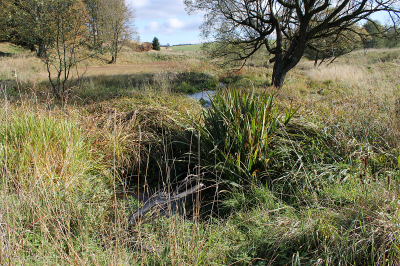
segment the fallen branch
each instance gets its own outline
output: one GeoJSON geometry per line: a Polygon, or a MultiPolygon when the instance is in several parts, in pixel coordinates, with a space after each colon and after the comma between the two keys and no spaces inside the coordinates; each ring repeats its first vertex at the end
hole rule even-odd
{"type": "Polygon", "coordinates": [[[175,196],[163,196],[163,193],[161,193],[157,196],[153,196],[147,200],[143,207],[142,207],[138,210],[132,215],[128,218],[128,223],[130,224],[134,224],[138,222],[141,217],[151,210],[154,206],[168,203],[179,200],[179,199],[187,197],[189,195],[199,191],[200,189],[204,187],[204,184],[200,183],[199,184],[175,196]]]}

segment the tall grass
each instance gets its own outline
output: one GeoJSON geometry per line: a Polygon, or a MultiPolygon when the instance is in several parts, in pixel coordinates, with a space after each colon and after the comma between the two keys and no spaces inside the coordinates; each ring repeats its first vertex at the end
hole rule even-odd
{"type": "Polygon", "coordinates": [[[86,187],[87,178],[87,174],[95,173],[96,164],[92,158],[90,140],[78,129],[77,125],[68,121],[60,121],[44,113],[28,111],[24,108],[13,110],[11,114],[2,113],[2,118],[3,122],[0,128],[0,141],[3,145],[2,156],[3,167],[7,167],[7,172],[14,177],[15,186],[26,189],[33,186],[37,182],[36,178],[41,177],[50,182],[58,183],[62,188],[72,191],[79,187],[86,187]]]}

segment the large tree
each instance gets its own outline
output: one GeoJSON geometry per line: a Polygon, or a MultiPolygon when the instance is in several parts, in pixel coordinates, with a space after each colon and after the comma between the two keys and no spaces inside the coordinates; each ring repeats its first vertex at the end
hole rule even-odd
{"type": "Polygon", "coordinates": [[[8,41],[9,39],[9,35],[8,37],[9,32],[8,30],[9,24],[9,20],[10,14],[12,11],[12,5],[11,1],[7,0],[3,0],[1,1],[0,2],[0,42],[3,41],[8,41]]]}
{"type": "Polygon", "coordinates": [[[315,60],[315,66],[318,66],[318,60],[321,59],[319,65],[325,62],[329,64],[333,62],[340,56],[350,52],[354,50],[359,49],[365,47],[365,43],[371,39],[367,31],[362,27],[356,25],[353,27],[353,31],[345,31],[335,35],[324,38],[315,39],[310,41],[305,52],[305,56],[309,59],[315,60]]]}
{"type": "Polygon", "coordinates": [[[378,21],[374,20],[371,20],[366,23],[363,26],[368,33],[370,37],[366,42],[365,47],[368,48],[381,48],[385,46],[385,30],[383,25],[378,21]]]}
{"type": "Polygon", "coordinates": [[[188,12],[192,13],[198,10],[206,12],[205,20],[202,26],[204,36],[216,43],[213,55],[222,56],[232,56],[236,60],[245,60],[253,55],[264,46],[274,57],[269,61],[274,63],[272,84],[277,87],[281,87],[289,70],[296,66],[308,48],[319,40],[342,35],[346,32],[354,32],[354,26],[366,19],[372,14],[379,11],[385,11],[389,13],[394,24],[400,14],[399,0],[185,0],[188,12]]]}
{"type": "Polygon", "coordinates": [[[44,50],[46,45],[43,36],[47,26],[45,21],[47,14],[46,8],[48,0],[5,0],[3,4],[2,12],[0,12],[0,21],[3,21],[2,29],[4,40],[9,41],[13,43],[31,48],[31,50],[35,50],[35,44],[38,48],[37,53],[38,57],[43,57],[44,50]]]}

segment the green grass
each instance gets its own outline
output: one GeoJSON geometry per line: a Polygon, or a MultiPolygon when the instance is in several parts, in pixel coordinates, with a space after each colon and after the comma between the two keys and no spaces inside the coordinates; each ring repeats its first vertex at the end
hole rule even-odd
{"type": "Polygon", "coordinates": [[[184,45],[176,46],[172,46],[169,48],[175,51],[184,51],[197,52],[202,50],[202,44],[195,44],[193,45],[184,45]]]}

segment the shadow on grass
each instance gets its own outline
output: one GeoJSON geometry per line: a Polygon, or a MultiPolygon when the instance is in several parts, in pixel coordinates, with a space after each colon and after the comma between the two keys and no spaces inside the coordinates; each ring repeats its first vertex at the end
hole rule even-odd
{"type": "Polygon", "coordinates": [[[146,73],[130,74],[107,76],[88,76],[83,78],[80,84],[80,88],[75,90],[73,94],[73,98],[80,99],[76,102],[86,103],[91,102],[97,102],[114,98],[130,96],[137,93],[138,91],[150,89],[155,91],[180,93],[189,94],[202,91],[203,90],[215,90],[218,85],[218,79],[209,74],[192,72],[174,73],[176,72],[162,72],[160,73],[146,73]]]}
{"type": "MultiPolygon", "coordinates": [[[[69,99],[78,104],[85,104],[93,102],[100,102],[106,100],[137,95],[137,91],[152,90],[162,92],[172,92],[177,93],[190,94],[206,90],[215,90],[218,85],[218,79],[210,74],[193,72],[184,72],[180,73],[172,72],[159,72],[157,73],[148,73],[126,74],[107,76],[108,75],[94,76],[84,76],[78,83],[76,79],[69,80],[69,84],[77,84],[72,89],[69,99]]],[[[6,80],[1,81],[7,88],[7,97],[19,97],[21,92],[28,93],[31,89],[33,84],[27,84],[18,83],[14,80],[6,80]]],[[[51,86],[48,80],[35,85],[42,92],[46,91],[51,92],[51,86]]]]}

